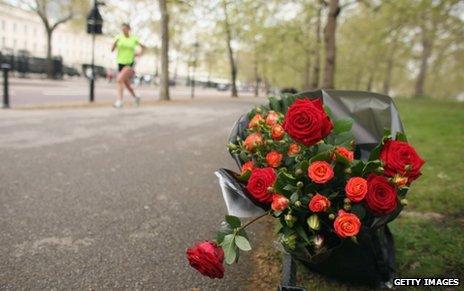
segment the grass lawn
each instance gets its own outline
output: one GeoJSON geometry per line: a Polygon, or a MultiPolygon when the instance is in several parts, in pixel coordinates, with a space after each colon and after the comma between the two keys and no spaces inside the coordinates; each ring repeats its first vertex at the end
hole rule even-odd
{"type": "MultiPolygon", "coordinates": [[[[390,224],[395,240],[397,256],[397,276],[406,278],[415,277],[458,277],[464,281],[464,103],[458,102],[424,99],[419,100],[411,99],[396,99],[409,142],[414,145],[426,162],[423,168],[423,176],[413,184],[407,196],[409,203],[403,215],[390,224]]],[[[335,282],[329,281],[320,276],[308,272],[299,266],[299,285],[305,287],[309,290],[340,290],[348,287],[335,282]]]]}

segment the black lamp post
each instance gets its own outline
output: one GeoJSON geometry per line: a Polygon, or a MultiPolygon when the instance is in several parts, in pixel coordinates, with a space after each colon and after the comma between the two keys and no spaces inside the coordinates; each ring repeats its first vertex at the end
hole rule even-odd
{"type": "Polygon", "coordinates": [[[104,5],[104,3],[98,0],[94,0],[94,5],[87,18],[87,33],[92,34],[92,50],[91,69],[90,84],[89,101],[92,102],[94,101],[95,75],[95,38],[97,34],[102,34],[102,30],[103,20],[98,8],[100,5],[104,5]]]}
{"type": "Polygon", "coordinates": [[[191,96],[192,100],[194,98],[195,82],[195,73],[198,60],[198,54],[199,46],[200,46],[198,42],[193,43],[194,49],[193,55],[194,53],[193,60],[192,69],[191,88],[191,96]]]}

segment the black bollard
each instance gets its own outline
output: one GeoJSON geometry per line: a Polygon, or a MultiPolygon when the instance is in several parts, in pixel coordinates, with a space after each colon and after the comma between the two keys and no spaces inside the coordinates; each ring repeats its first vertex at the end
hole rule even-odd
{"type": "Polygon", "coordinates": [[[10,108],[9,101],[9,86],[8,82],[9,82],[8,78],[10,67],[10,65],[8,64],[1,64],[1,69],[3,73],[3,100],[2,109],[3,107],[5,109],[10,108]]]}

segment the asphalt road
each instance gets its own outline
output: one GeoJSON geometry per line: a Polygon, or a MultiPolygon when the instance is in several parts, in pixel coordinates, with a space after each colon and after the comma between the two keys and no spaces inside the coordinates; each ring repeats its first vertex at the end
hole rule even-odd
{"type": "MultiPolygon", "coordinates": [[[[198,101],[118,110],[110,108],[51,110],[0,110],[0,289],[129,289],[188,290],[197,287],[203,290],[244,290],[250,270],[249,255],[242,256],[240,264],[226,268],[226,276],[222,281],[205,278],[189,267],[185,257],[185,249],[194,242],[211,237],[226,211],[213,171],[220,167],[236,168],[225,149],[226,139],[233,122],[257,101],[222,99],[216,101],[198,101]]],[[[259,225],[252,233],[252,241],[259,244],[259,230],[259,225]]]]}
{"type": "MultiPolygon", "coordinates": [[[[78,78],[62,80],[30,79],[10,78],[10,103],[12,107],[49,104],[85,102],[89,101],[89,85],[87,80],[83,78],[78,78]]],[[[116,94],[116,83],[108,83],[105,79],[96,81],[95,96],[95,101],[111,101],[115,100],[116,94]]],[[[159,87],[152,85],[134,85],[136,94],[144,100],[159,100],[159,87]]],[[[215,89],[207,89],[196,85],[195,92],[195,96],[203,98],[211,98],[215,99],[230,96],[229,92],[219,91],[215,89]]],[[[191,99],[191,88],[179,85],[171,88],[171,98],[175,100],[180,100],[191,99]]],[[[125,94],[125,100],[132,100],[126,89],[125,94]]],[[[250,96],[251,93],[240,92],[244,96],[250,96]]],[[[1,90],[3,90],[3,83],[0,83],[1,90]]]]}

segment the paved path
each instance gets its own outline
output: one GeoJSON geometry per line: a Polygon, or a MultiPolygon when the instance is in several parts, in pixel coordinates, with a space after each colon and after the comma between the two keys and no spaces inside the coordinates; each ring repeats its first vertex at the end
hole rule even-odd
{"type": "MultiPolygon", "coordinates": [[[[10,102],[12,107],[28,105],[38,105],[58,103],[83,102],[87,102],[89,98],[89,87],[87,79],[79,78],[64,80],[28,79],[11,78],[10,83],[10,102]]],[[[111,101],[115,100],[116,92],[116,83],[109,83],[104,80],[99,80],[96,84],[95,95],[95,101],[111,101]]],[[[140,86],[134,86],[137,94],[144,100],[159,100],[159,87],[152,85],[142,85],[140,86]]],[[[210,98],[217,99],[221,97],[228,97],[231,92],[221,92],[215,89],[207,89],[197,86],[195,90],[195,96],[203,98],[210,98]]],[[[179,85],[171,88],[171,97],[175,100],[179,100],[190,99],[191,88],[179,85]]],[[[132,99],[126,90],[125,95],[126,100],[132,99]]],[[[241,92],[241,95],[250,96],[251,93],[241,92]]],[[[0,79],[0,88],[4,87],[0,79]]]]}
{"type": "Polygon", "coordinates": [[[0,289],[8,287],[16,289],[62,289],[153,288],[157,290],[190,290],[195,287],[205,290],[243,290],[250,267],[248,255],[243,256],[240,264],[228,268],[224,280],[205,279],[187,265],[184,250],[194,241],[210,238],[224,214],[225,209],[213,171],[221,166],[236,168],[226,152],[225,145],[229,130],[239,115],[249,109],[254,101],[225,99],[221,101],[199,101],[188,103],[118,110],[107,108],[64,110],[18,110],[0,111],[0,265],[0,289]]]}

